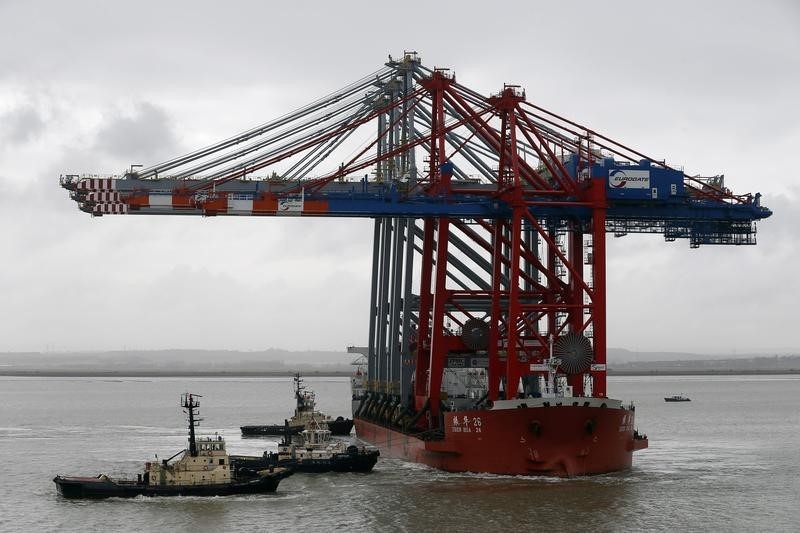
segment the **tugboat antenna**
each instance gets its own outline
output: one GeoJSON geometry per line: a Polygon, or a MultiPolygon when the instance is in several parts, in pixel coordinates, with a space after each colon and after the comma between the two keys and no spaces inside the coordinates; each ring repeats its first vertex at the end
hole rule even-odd
{"type": "Polygon", "coordinates": [[[196,457],[198,454],[195,433],[195,428],[201,419],[197,417],[199,406],[199,401],[200,395],[193,394],[186,392],[181,397],[181,404],[188,416],[189,438],[189,452],[192,457],[196,457]]]}

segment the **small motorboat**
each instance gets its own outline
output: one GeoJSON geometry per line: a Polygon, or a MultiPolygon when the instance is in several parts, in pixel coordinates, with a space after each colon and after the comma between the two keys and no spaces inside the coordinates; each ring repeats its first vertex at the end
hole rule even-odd
{"type": "Polygon", "coordinates": [[[664,400],[667,402],[687,402],[691,401],[691,399],[685,396],[681,395],[674,395],[669,397],[665,397],[664,400]]]}
{"type": "Polygon", "coordinates": [[[221,436],[199,438],[195,436],[195,428],[198,423],[199,396],[187,393],[181,396],[181,406],[187,411],[189,430],[189,447],[162,461],[146,462],[144,472],[131,479],[112,478],[104,474],[93,477],[74,477],[57,475],[54,479],[59,494],[67,498],[95,498],[149,496],[218,496],[275,492],[280,481],[293,473],[291,469],[267,465],[263,468],[234,467],[227,452],[225,441],[221,436]]]}

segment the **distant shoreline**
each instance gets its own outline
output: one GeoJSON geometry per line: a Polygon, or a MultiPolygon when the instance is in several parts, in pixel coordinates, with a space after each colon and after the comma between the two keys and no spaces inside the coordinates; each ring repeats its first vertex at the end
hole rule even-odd
{"type": "MultiPolygon", "coordinates": [[[[116,372],[112,371],[42,370],[0,370],[0,376],[7,377],[75,378],[281,378],[294,376],[296,372],[284,371],[269,372],[265,371],[255,371],[251,372],[243,371],[230,372],[210,371],[206,372],[166,371],[142,371],[128,370],[116,372]]],[[[325,371],[300,371],[303,377],[347,378],[352,376],[352,372],[325,371]]]]}
{"type": "MultiPolygon", "coordinates": [[[[0,370],[0,376],[9,377],[132,377],[291,377],[296,374],[292,371],[234,371],[230,372],[220,371],[98,371],[22,370],[0,370]]],[[[301,375],[305,377],[350,377],[353,373],[341,371],[301,371],[301,375]]]]}
{"type": "Polygon", "coordinates": [[[795,375],[800,374],[800,369],[779,370],[688,370],[684,371],[674,370],[652,370],[630,371],[628,370],[616,371],[608,370],[608,376],[665,376],[716,375],[795,375]]]}
{"type": "MultiPolygon", "coordinates": [[[[89,377],[93,378],[178,377],[224,377],[247,378],[270,377],[291,377],[295,373],[290,371],[193,371],[80,371],[58,370],[0,370],[0,376],[5,377],[89,377]]],[[[736,375],[795,375],[800,374],[800,369],[788,370],[693,370],[679,371],[675,370],[609,371],[608,376],[695,376],[736,375]]],[[[350,377],[353,373],[342,371],[304,371],[300,373],[305,377],[350,377]]]]}

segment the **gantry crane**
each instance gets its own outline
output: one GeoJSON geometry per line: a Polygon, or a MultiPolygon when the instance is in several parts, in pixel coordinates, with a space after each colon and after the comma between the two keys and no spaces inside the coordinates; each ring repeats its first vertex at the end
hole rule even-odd
{"type": "Polygon", "coordinates": [[[606,398],[606,234],[657,233],[667,240],[688,239],[690,245],[755,245],[756,221],[771,216],[756,194],[736,195],[727,188],[723,176],[693,176],[528,101],[521,87],[506,85],[496,95],[484,96],[458,83],[450,70],[424,67],[415,52],[408,52],[365,78],[289,114],[205,148],[165,162],[113,176],[62,175],[61,182],[82,210],[97,216],[117,214],[142,215],[367,217],[374,220],[367,386],[387,422],[400,420],[393,413],[417,413],[429,408],[428,426],[441,425],[442,376],[445,368],[481,368],[487,375],[485,401],[512,396],[515,390],[535,393],[543,377],[553,370],[564,377],[575,396],[606,398]]]}

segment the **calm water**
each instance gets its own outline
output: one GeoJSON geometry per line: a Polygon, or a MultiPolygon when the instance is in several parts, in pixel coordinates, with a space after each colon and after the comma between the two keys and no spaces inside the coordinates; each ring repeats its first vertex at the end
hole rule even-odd
{"type": "MultiPolygon", "coordinates": [[[[413,464],[382,459],[372,474],[296,475],[282,482],[275,495],[209,498],[140,498],[132,500],[68,501],[58,497],[51,479],[56,474],[133,473],[154,453],[166,458],[185,446],[184,419],[178,405],[180,392],[201,393],[202,433],[223,433],[232,452],[256,454],[276,445],[276,440],[240,438],[238,425],[280,421],[293,409],[291,379],[198,379],[0,378],[0,462],[3,466],[0,488],[0,531],[412,531],[531,531],[535,530],[602,531],[662,530],[667,531],[799,531],[800,523],[800,376],[730,376],[722,377],[621,377],[608,380],[612,397],[636,401],[638,428],[650,436],[650,449],[636,454],[632,472],[567,480],[444,473],[413,464]],[[664,403],[663,396],[682,393],[692,397],[691,403],[664,403]]],[[[308,378],[307,383],[317,394],[319,408],[333,416],[349,414],[348,379],[308,378]]]]}

